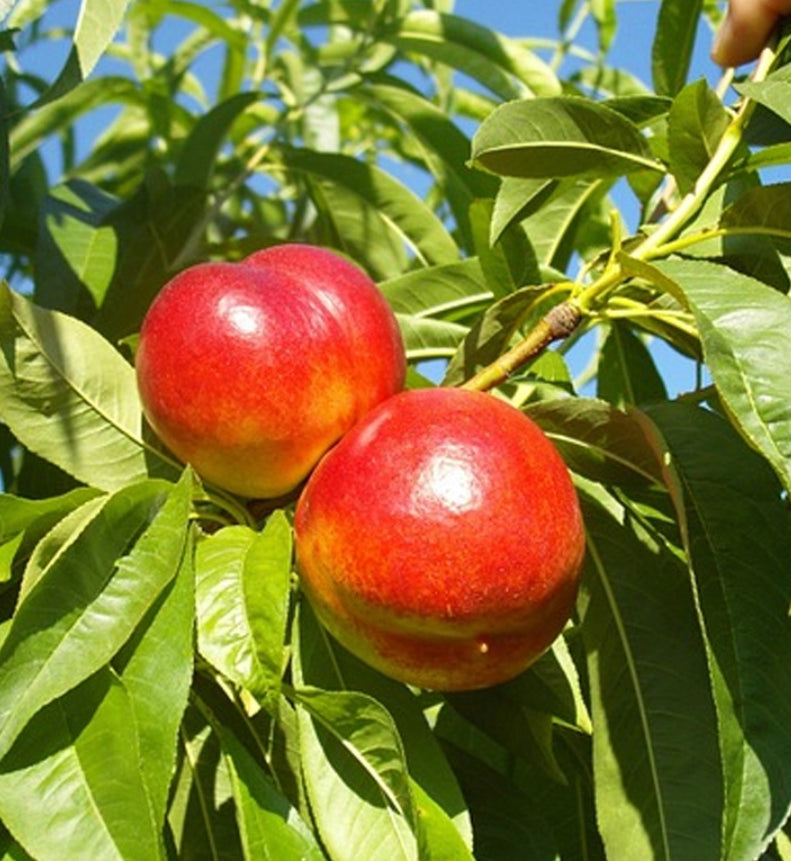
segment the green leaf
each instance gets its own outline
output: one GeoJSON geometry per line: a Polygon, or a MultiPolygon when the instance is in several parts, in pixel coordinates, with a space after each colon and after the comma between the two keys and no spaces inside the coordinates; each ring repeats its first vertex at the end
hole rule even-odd
{"type": "MultiPolygon", "coordinates": [[[[532,285],[520,289],[489,305],[471,328],[451,359],[443,381],[444,385],[456,385],[471,377],[480,366],[485,366],[499,357],[507,348],[518,329],[532,321],[537,321],[548,308],[541,303],[547,291],[547,285],[532,285]]],[[[550,297],[549,303],[555,303],[550,297]]]]}
{"type": "Polygon", "coordinates": [[[428,8],[411,11],[400,23],[395,32],[383,34],[385,39],[405,51],[422,54],[468,75],[502,99],[522,98],[531,95],[553,95],[560,92],[560,84],[554,73],[544,61],[517,41],[461,16],[439,13],[428,8]]]}
{"type": "Polygon", "coordinates": [[[59,98],[72,90],[86,80],[98,61],[109,45],[123,21],[129,0],[82,0],[70,53],[57,78],[37,104],[39,106],[59,98]]]}
{"type": "Polygon", "coordinates": [[[500,298],[527,284],[539,283],[542,279],[535,253],[524,231],[519,226],[514,225],[500,232],[496,242],[491,242],[494,201],[489,199],[479,199],[472,204],[470,211],[475,250],[488,286],[495,297],[500,298]]]}
{"type": "Polygon", "coordinates": [[[170,807],[168,813],[168,824],[178,858],[193,861],[240,861],[244,856],[236,820],[229,761],[223,754],[218,737],[202,712],[191,702],[185,713],[180,732],[179,758],[172,786],[170,807]]]}
{"type": "Polygon", "coordinates": [[[138,761],[139,747],[133,719],[134,709],[123,683],[106,666],[37,714],[0,765],[0,814],[15,836],[38,861],[76,861],[85,857],[120,861],[135,858],[165,861],[160,829],[155,824],[138,761]]]}
{"type": "Polygon", "coordinates": [[[656,268],[681,288],[694,314],[702,343],[705,361],[719,393],[733,420],[744,435],[768,460],[787,489],[791,491],[791,402],[788,397],[788,381],[791,376],[791,358],[786,347],[786,333],[791,330],[791,298],[753,279],[712,262],[668,260],[656,263],[656,268]]]}
{"type": "Polygon", "coordinates": [[[8,112],[8,105],[6,95],[5,85],[0,82],[0,229],[2,229],[10,199],[11,192],[10,177],[10,154],[8,112]]]}
{"type": "Polygon", "coordinates": [[[71,127],[78,118],[100,106],[115,102],[139,104],[142,99],[138,87],[133,80],[123,77],[102,76],[85,82],[64,96],[30,112],[15,125],[9,134],[11,170],[12,174],[16,172],[24,158],[36,152],[46,138],[71,127]]]}
{"type": "Polygon", "coordinates": [[[723,210],[719,222],[719,226],[726,229],[787,238],[791,237],[791,182],[782,182],[764,186],[757,186],[748,190],[723,210]]]}
{"type": "Polygon", "coordinates": [[[663,457],[670,466],[675,503],[681,520],[703,628],[719,723],[718,737],[725,779],[723,846],[717,857],[727,861],[745,861],[758,857],[786,819],[791,807],[791,782],[788,765],[791,760],[791,740],[787,731],[791,718],[791,624],[787,610],[791,588],[791,526],[776,477],[763,459],[745,444],[726,421],[710,411],[668,403],[648,410],[661,435],[663,457]]]}
{"type": "Polygon", "coordinates": [[[662,0],[652,46],[652,73],[654,88],[657,94],[675,96],[686,83],[693,52],[700,15],[703,5],[703,0],[662,0]]]}
{"type": "Polygon", "coordinates": [[[429,317],[399,314],[397,317],[408,359],[415,360],[449,357],[455,353],[459,344],[467,335],[470,330],[467,326],[449,321],[440,320],[429,317]]]}
{"type": "Polygon", "coordinates": [[[569,467],[589,479],[608,484],[631,486],[662,483],[662,475],[655,456],[651,439],[639,419],[639,414],[631,410],[621,410],[604,401],[578,397],[542,401],[526,406],[525,413],[540,425],[558,449],[569,467]]]}
{"type": "Polygon", "coordinates": [[[460,262],[425,268],[403,274],[379,283],[379,287],[395,313],[417,317],[429,316],[447,319],[457,319],[487,303],[492,298],[477,258],[470,258],[460,262]]]}
{"type": "Polygon", "coordinates": [[[650,530],[596,486],[582,494],[584,517],[588,534],[588,555],[580,600],[582,632],[590,677],[594,752],[594,776],[599,827],[609,859],[694,859],[719,857],[724,796],[718,741],[718,724],[711,693],[709,673],[691,587],[683,561],[650,530]]]}
{"type": "Polygon", "coordinates": [[[36,248],[36,301],[46,307],[89,319],[103,302],[113,276],[118,248],[116,233],[105,222],[106,217],[117,205],[119,201],[86,182],[74,180],[52,190],[43,207],[43,221],[36,248]]]}
{"type": "Polygon", "coordinates": [[[709,162],[722,136],[730,122],[730,116],[715,92],[702,79],[683,88],[675,98],[668,117],[668,143],[671,170],[678,184],[679,190],[683,195],[692,190],[698,177],[709,162]]]}
{"type": "Polygon", "coordinates": [[[230,680],[246,688],[255,696],[265,700],[276,698],[284,665],[284,645],[288,612],[291,569],[291,528],[282,511],[272,513],[262,533],[243,526],[230,526],[199,542],[196,555],[196,596],[198,647],[203,657],[230,680]]]}
{"type": "Polygon", "coordinates": [[[578,97],[549,97],[509,102],[497,108],[479,127],[472,141],[472,160],[475,165],[502,175],[532,178],[589,177],[618,176],[634,170],[662,170],[661,166],[653,157],[647,142],[637,127],[622,115],[602,105],[578,97]]]}
{"type": "Polygon", "coordinates": [[[302,772],[318,833],[332,861],[353,861],[364,858],[374,861],[417,861],[418,857],[414,806],[400,738],[389,713],[367,694],[348,691],[326,691],[304,687],[303,660],[309,660],[310,649],[319,647],[314,632],[321,631],[315,625],[304,629],[299,622],[301,611],[298,616],[293,667],[297,686],[297,711],[302,772]]]}
{"type": "Polygon", "coordinates": [[[11,627],[0,650],[0,759],[8,749],[30,719],[40,710],[104,666],[124,645],[182,564],[187,532],[187,518],[192,478],[189,471],[175,488],[160,481],[149,481],[127,487],[106,498],[80,532],[52,558],[16,610],[11,627]]]}
{"type": "Polygon", "coordinates": [[[103,490],[112,491],[149,475],[176,476],[178,468],[144,440],[141,409],[133,369],[109,343],[84,323],[60,313],[39,308],[4,285],[0,285],[0,416],[22,444],[83,482],[103,490]]]}
{"type": "Polygon", "coordinates": [[[758,82],[747,80],[736,83],[734,87],[741,94],[759,103],[779,116],[787,123],[791,123],[791,102],[788,97],[788,86],[791,81],[791,68],[786,64],[775,70],[763,80],[758,82]]]}
{"type": "Polygon", "coordinates": [[[558,187],[558,180],[536,179],[528,179],[517,177],[503,177],[495,201],[491,222],[490,244],[494,245],[506,229],[513,224],[526,218],[540,208],[558,187]]]}
{"type": "MultiPolygon", "coordinates": [[[[436,843],[462,844],[467,849],[472,846],[473,836],[465,801],[452,770],[437,739],[431,730],[419,698],[408,687],[391,679],[362,662],[326,635],[308,606],[300,606],[300,637],[304,647],[299,655],[303,683],[326,690],[348,689],[366,692],[387,709],[401,738],[407,765],[411,791],[417,813],[418,837],[422,852],[427,844],[437,849],[436,843]],[[432,820],[429,824],[425,819],[428,814],[432,820]]],[[[459,849],[459,854],[448,856],[461,859],[466,855],[459,849]]]]}
{"type": "Polygon", "coordinates": [[[0,582],[10,580],[12,576],[11,564],[15,558],[24,558],[38,541],[59,521],[69,513],[97,495],[96,491],[88,488],[81,488],[61,495],[40,500],[27,499],[9,494],[0,494],[0,548],[13,544],[14,551],[9,558],[3,558],[3,563],[0,569],[0,582]]]}
{"type": "Polygon", "coordinates": [[[243,92],[234,94],[199,117],[182,147],[174,173],[174,185],[208,189],[224,138],[229,132],[235,120],[252,104],[261,97],[258,93],[243,92]]]}
{"type": "Polygon", "coordinates": [[[467,167],[470,145],[468,138],[446,113],[422,95],[389,78],[375,79],[356,89],[355,96],[369,102],[377,108],[386,110],[399,124],[399,133],[402,126],[418,140],[420,148],[420,155],[433,176],[442,195],[447,201],[454,218],[465,236],[469,235],[468,212],[470,205],[476,197],[493,197],[497,188],[495,178],[482,173],[471,171],[467,167]]]}
{"type": "Polygon", "coordinates": [[[611,320],[608,333],[600,352],[597,376],[597,396],[620,408],[665,400],[667,393],[663,382],[645,342],[635,334],[629,325],[617,320],[611,320]]]}
{"type": "Polygon", "coordinates": [[[458,248],[439,218],[413,191],[380,168],[339,153],[323,153],[304,149],[284,148],[281,153],[284,163],[291,170],[309,176],[326,204],[326,214],[336,224],[339,239],[354,258],[367,263],[377,280],[393,276],[393,263],[405,249],[414,254],[424,266],[453,262],[459,258],[458,248]],[[377,262],[376,247],[371,248],[373,232],[377,243],[392,244],[394,250],[387,253],[384,264],[377,262]]]}
{"type": "Polygon", "coordinates": [[[324,861],[324,856],[309,829],[290,802],[279,792],[270,778],[233,734],[218,723],[215,728],[219,736],[228,767],[239,829],[245,861],[324,861]]]}

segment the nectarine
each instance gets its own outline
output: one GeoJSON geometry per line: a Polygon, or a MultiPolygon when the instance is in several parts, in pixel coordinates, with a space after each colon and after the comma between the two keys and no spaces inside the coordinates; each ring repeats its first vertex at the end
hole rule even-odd
{"type": "Polygon", "coordinates": [[[323,624],[348,650],[391,677],[426,688],[456,690],[486,687],[513,678],[545,651],[562,630],[573,609],[584,550],[584,530],[577,496],[564,461],[542,430],[521,411],[490,394],[448,387],[401,392],[374,409],[322,458],[301,493],[294,516],[297,563],[303,589],[323,624]]]}
{"type": "Polygon", "coordinates": [[[191,464],[203,479],[244,497],[275,498],[291,491],[305,478],[324,452],[376,404],[404,388],[405,354],[397,322],[381,292],[361,269],[333,252],[309,245],[287,244],[259,251],[238,263],[212,262],[195,265],[175,276],[158,294],[143,320],[136,357],[137,380],[145,417],[166,446],[181,460],[191,464]]]}

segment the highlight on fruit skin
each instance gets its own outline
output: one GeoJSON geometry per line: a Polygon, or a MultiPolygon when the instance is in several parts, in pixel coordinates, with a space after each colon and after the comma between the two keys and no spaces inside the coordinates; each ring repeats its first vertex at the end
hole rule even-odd
{"type": "Polygon", "coordinates": [[[565,463],[541,429],[519,410],[490,394],[449,388],[403,391],[376,407],[322,458],[299,496],[294,521],[297,565],[301,586],[322,623],[338,641],[359,658],[395,679],[425,688],[450,691],[488,687],[514,678],[536,660],[561,632],[573,610],[585,548],[584,530],[578,499],[565,463]]]}
{"type": "Polygon", "coordinates": [[[322,455],[374,406],[403,388],[407,359],[397,321],[379,288],[360,268],[331,250],[303,244],[283,244],[260,251],[237,263],[213,262],[198,264],[178,273],[157,295],[143,320],[135,362],[139,393],[145,417],[157,435],[176,457],[192,466],[206,482],[247,498],[272,499],[290,493],[303,481],[322,455]]]}

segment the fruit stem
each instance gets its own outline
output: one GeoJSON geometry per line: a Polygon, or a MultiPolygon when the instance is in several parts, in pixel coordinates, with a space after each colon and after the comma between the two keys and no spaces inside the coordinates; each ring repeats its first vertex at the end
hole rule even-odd
{"type": "Polygon", "coordinates": [[[486,391],[504,382],[519,368],[532,358],[539,354],[555,340],[565,339],[576,329],[582,318],[582,313],[577,303],[571,300],[567,300],[553,307],[528,334],[524,339],[461,385],[463,389],[486,391]]]}

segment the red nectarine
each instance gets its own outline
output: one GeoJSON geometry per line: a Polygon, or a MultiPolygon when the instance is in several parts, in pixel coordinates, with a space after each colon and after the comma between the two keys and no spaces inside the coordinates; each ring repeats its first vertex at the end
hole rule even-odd
{"type": "Polygon", "coordinates": [[[562,458],[542,430],[519,410],[490,394],[451,388],[404,391],[375,408],[320,461],[300,495],[295,516],[297,563],[303,589],[324,625],[351,652],[395,679],[438,690],[474,689],[502,682],[520,673],[550,646],[572,613],[584,551],[584,529],[575,489],[562,458]]]}
{"type": "Polygon", "coordinates": [[[194,266],[175,276],[158,294],[145,316],[136,355],[137,378],[144,415],[167,447],[209,482],[245,497],[270,498],[286,494],[302,482],[324,452],[375,405],[402,389],[405,376],[405,354],[397,322],[379,289],[362,270],[333,252],[308,245],[286,244],[258,252],[238,263],[207,263],[194,266]]]}

